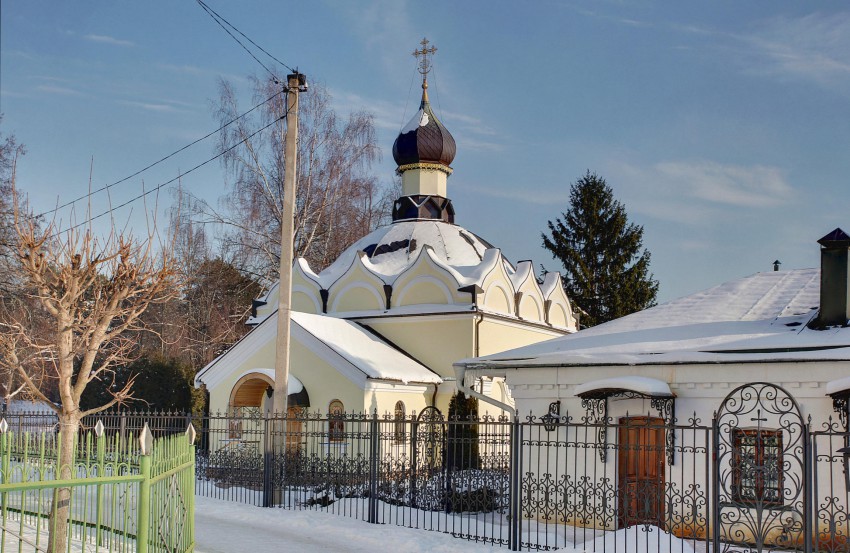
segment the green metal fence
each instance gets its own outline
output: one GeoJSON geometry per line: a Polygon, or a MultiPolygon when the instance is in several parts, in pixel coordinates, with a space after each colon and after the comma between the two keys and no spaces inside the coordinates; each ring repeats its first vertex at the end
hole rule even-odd
{"type": "Polygon", "coordinates": [[[81,433],[75,436],[71,471],[60,471],[60,434],[51,432],[29,433],[13,433],[3,419],[0,423],[0,552],[82,552],[191,553],[194,549],[194,428],[190,426],[185,433],[153,439],[147,425],[136,440],[132,435],[105,432],[102,424],[97,425],[94,432],[81,433]],[[56,533],[62,533],[65,537],[57,539],[56,533]],[[60,496],[59,490],[70,490],[60,496]]]}

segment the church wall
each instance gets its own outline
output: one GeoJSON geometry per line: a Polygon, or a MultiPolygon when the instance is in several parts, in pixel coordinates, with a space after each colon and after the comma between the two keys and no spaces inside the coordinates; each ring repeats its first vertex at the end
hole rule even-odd
{"type": "Polygon", "coordinates": [[[295,311],[317,314],[322,312],[321,304],[317,297],[309,292],[308,290],[300,290],[293,288],[291,300],[291,309],[295,311]]]}
{"type": "Polygon", "coordinates": [[[485,316],[479,328],[479,356],[488,355],[562,336],[563,332],[524,325],[520,322],[505,321],[485,316]]]}
{"type": "MultiPolygon", "coordinates": [[[[587,414],[581,399],[574,395],[576,385],[600,379],[636,375],[654,378],[668,383],[675,396],[675,412],[678,426],[690,426],[695,419],[701,427],[711,426],[714,413],[720,408],[725,397],[739,386],[755,382],[769,382],[782,387],[795,399],[805,421],[811,415],[813,431],[822,430],[829,419],[838,420],[830,398],[826,396],[826,383],[847,375],[846,363],[824,361],[803,363],[765,363],[690,365],[548,367],[498,371],[504,374],[521,421],[531,414],[538,420],[548,411],[550,402],[561,400],[560,416],[569,416],[577,425],[587,414]]],[[[692,456],[687,466],[680,448],[672,466],[665,464],[666,480],[685,486],[691,483],[705,488],[707,463],[694,463],[692,456]]],[[[658,416],[658,411],[652,408],[648,399],[610,398],[608,404],[608,415],[615,424],[624,416],[658,416]]],[[[617,463],[614,454],[603,464],[594,453],[585,458],[592,461],[590,473],[602,475],[616,475],[617,463]]],[[[692,446],[696,439],[702,445],[709,435],[704,431],[678,430],[676,436],[678,448],[692,446]]],[[[764,428],[779,428],[775,414],[763,413],[765,417],[764,428]]],[[[831,485],[825,477],[821,482],[818,492],[822,497],[829,495],[831,485]]],[[[616,441],[616,430],[611,429],[606,440],[610,447],[616,441]]],[[[529,462],[546,464],[546,459],[533,457],[529,462]]],[[[543,439],[556,437],[541,431],[543,439]]],[[[531,455],[545,455],[539,451],[531,455]]]]}
{"type": "Polygon", "coordinates": [[[539,299],[539,298],[529,295],[528,296],[524,295],[520,300],[519,309],[519,315],[522,319],[537,322],[544,322],[543,308],[539,299]]]}
{"type": "Polygon", "coordinates": [[[227,411],[231,393],[233,387],[246,370],[257,368],[274,368],[275,344],[273,340],[264,342],[237,364],[232,365],[227,375],[213,387],[209,387],[210,399],[210,413],[223,413],[227,411]]]}
{"type": "Polygon", "coordinates": [[[409,317],[399,317],[365,320],[363,322],[422,363],[444,377],[454,377],[452,365],[454,361],[473,356],[473,324],[475,313],[453,316],[409,317]]]}
{"type": "Polygon", "coordinates": [[[452,297],[451,290],[439,279],[429,276],[420,276],[398,291],[396,306],[428,304],[447,304],[451,303],[452,297]]]}
{"type": "Polygon", "coordinates": [[[384,309],[385,305],[385,301],[381,296],[376,289],[370,286],[353,283],[342,287],[332,298],[328,307],[329,312],[345,312],[369,310],[377,310],[384,309]]]}
{"type": "MultiPolygon", "coordinates": [[[[337,370],[296,340],[291,341],[292,350],[290,372],[303,383],[307,390],[311,401],[310,411],[326,413],[329,402],[334,399],[340,399],[344,403],[346,410],[359,411],[365,410],[363,391],[358,385],[341,375],[337,370]]],[[[227,409],[233,387],[246,370],[261,368],[273,369],[275,364],[275,341],[270,339],[239,364],[234,366],[225,378],[210,389],[210,411],[224,413],[227,409]]]]}
{"type": "Polygon", "coordinates": [[[434,385],[422,385],[377,381],[370,381],[365,392],[365,404],[370,412],[376,409],[380,418],[386,415],[394,416],[396,403],[400,401],[404,404],[406,417],[419,413],[430,404],[431,399],[434,389],[434,385]]]}

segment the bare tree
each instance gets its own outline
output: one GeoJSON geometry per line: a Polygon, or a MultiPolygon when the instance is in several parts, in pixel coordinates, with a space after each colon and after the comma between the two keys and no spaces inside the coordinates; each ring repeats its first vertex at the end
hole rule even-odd
{"type": "MultiPolygon", "coordinates": [[[[16,261],[16,234],[14,228],[14,209],[16,205],[13,190],[13,178],[18,159],[26,153],[24,147],[18,143],[14,135],[0,135],[0,321],[26,320],[31,331],[38,325],[38,319],[33,317],[32,303],[23,291],[22,284],[16,261]]],[[[20,343],[12,350],[0,343],[0,390],[2,394],[3,408],[6,409],[10,400],[16,396],[27,396],[26,387],[13,369],[19,362],[19,357],[26,359],[39,354],[35,350],[20,343]]],[[[0,333],[11,335],[15,334],[15,329],[0,326],[0,333]]]]}
{"type": "MultiPolygon", "coordinates": [[[[8,360],[17,361],[16,372],[33,396],[47,403],[57,412],[60,428],[59,478],[70,478],[72,470],[73,446],[82,418],[132,399],[132,378],[124,386],[112,392],[107,402],[87,410],[80,409],[80,400],[87,386],[96,379],[110,379],[116,366],[130,362],[136,351],[132,332],[140,330],[140,318],[148,306],[169,300],[179,289],[178,275],[174,269],[169,245],[157,244],[155,226],[142,240],[113,230],[104,240],[94,237],[90,228],[61,230],[52,223],[40,230],[32,220],[15,208],[16,256],[22,280],[51,327],[51,333],[28,333],[29,320],[4,320],[6,332],[0,333],[0,342],[8,360]],[[44,390],[46,381],[53,381],[58,389],[59,405],[52,403],[44,390]]],[[[69,487],[55,490],[48,551],[57,552],[66,550],[70,493],[69,487]]]]}
{"type": "MultiPolygon", "coordinates": [[[[309,93],[301,95],[299,119],[298,177],[294,245],[295,255],[306,258],[314,269],[321,270],[333,261],[349,245],[384,222],[389,211],[381,188],[369,171],[380,155],[372,115],[362,111],[351,114],[347,119],[339,118],[331,106],[331,95],[321,84],[312,83],[309,93]]],[[[223,129],[219,138],[221,150],[240,143],[221,159],[232,180],[218,207],[195,197],[195,209],[205,220],[221,224],[225,230],[222,238],[223,256],[245,273],[255,276],[266,286],[275,281],[278,265],[284,165],[283,156],[285,97],[277,94],[280,85],[253,78],[255,103],[274,97],[259,110],[256,118],[246,117],[223,129]],[[250,137],[255,130],[275,121],[279,122],[258,135],[250,137]]],[[[216,117],[223,122],[233,120],[239,112],[235,91],[229,82],[221,81],[216,117]]]]}

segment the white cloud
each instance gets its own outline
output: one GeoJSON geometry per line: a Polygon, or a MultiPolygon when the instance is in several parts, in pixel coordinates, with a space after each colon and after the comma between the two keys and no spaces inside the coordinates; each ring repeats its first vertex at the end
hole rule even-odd
{"type": "Polygon", "coordinates": [[[657,219],[692,225],[712,223],[725,215],[730,206],[749,210],[774,208],[789,203],[794,197],[794,189],[786,182],[782,169],[759,165],[745,166],[719,163],[705,160],[687,161],[664,161],[647,167],[623,163],[608,164],[611,182],[628,183],[623,199],[629,209],[657,219]]]}
{"type": "Polygon", "coordinates": [[[715,162],[705,161],[690,162],[681,161],[657,163],[653,168],[661,179],[680,183],[682,190],[694,197],[716,203],[747,207],[769,207],[787,203],[793,195],[793,189],[784,179],[782,171],[777,168],[757,165],[751,166],[723,165],[715,162]]]}
{"type": "Polygon", "coordinates": [[[125,40],[119,39],[106,35],[89,34],[83,36],[83,38],[90,41],[118,46],[125,46],[123,47],[135,46],[135,43],[125,40]]]}
{"type": "Polygon", "coordinates": [[[414,25],[408,9],[408,2],[403,0],[378,0],[368,4],[364,3],[343,3],[339,5],[347,7],[345,13],[346,21],[350,24],[350,28],[361,38],[369,49],[379,55],[388,71],[397,72],[399,68],[400,53],[408,50],[412,52],[414,48],[411,39],[417,37],[422,31],[420,22],[414,25]]]}
{"type": "Polygon", "coordinates": [[[40,85],[36,86],[36,90],[52,94],[56,94],[68,96],[77,96],[79,97],[86,96],[85,94],[79,91],[70,88],[50,85],[40,85]]]}
{"type": "Polygon", "coordinates": [[[144,109],[148,111],[161,112],[174,112],[183,111],[169,104],[140,102],[134,101],[122,101],[119,103],[126,105],[144,109]]]}
{"type": "Polygon", "coordinates": [[[802,78],[824,85],[835,84],[836,80],[844,82],[850,78],[850,12],[827,15],[816,13],[797,18],[781,16],[768,19],[754,32],[740,37],[752,50],[752,54],[758,57],[750,68],[753,72],[779,76],[802,78]]]}

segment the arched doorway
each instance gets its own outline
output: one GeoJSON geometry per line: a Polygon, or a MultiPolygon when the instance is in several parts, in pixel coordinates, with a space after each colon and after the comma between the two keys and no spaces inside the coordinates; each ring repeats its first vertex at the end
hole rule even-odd
{"type": "MultiPolygon", "coordinates": [[[[229,403],[230,426],[229,435],[230,440],[239,440],[244,443],[255,442],[259,445],[265,432],[265,419],[272,417],[272,396],[274,384],[273,376],[274,372],[270,369],[258,369],[244,374],[234,385],[231,391],[229,403]]],[[[301,441],[302,414],[310,405],[309,395],[302,382],[290,373],[288,381],[288,408],[287,419],[288,449],[297,448],[301,441]]]]}

